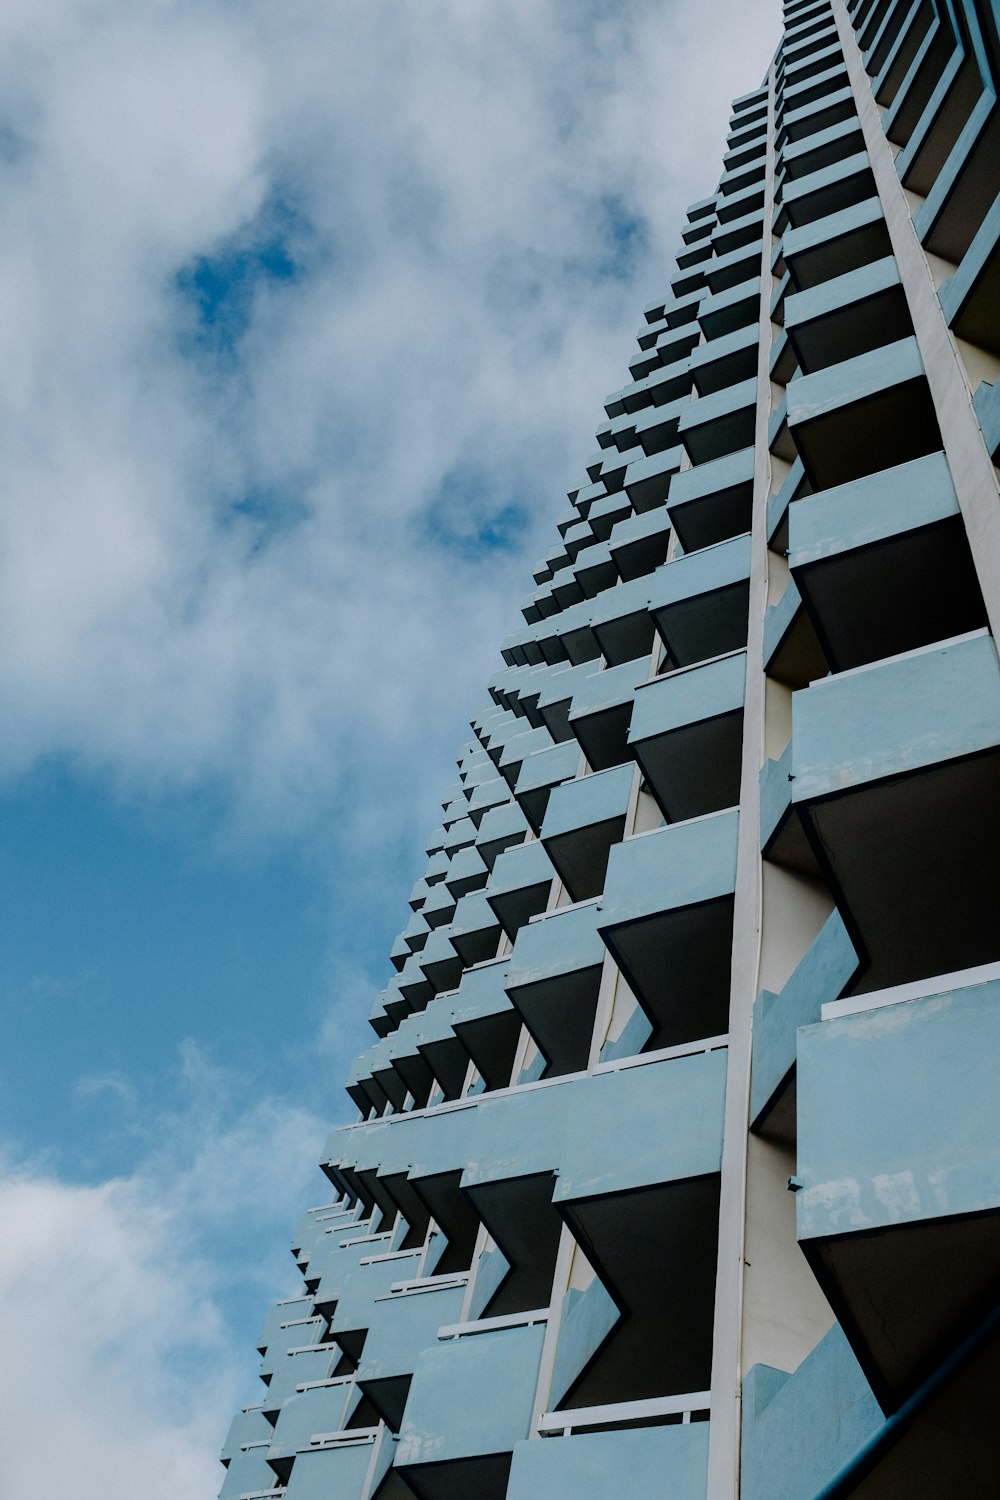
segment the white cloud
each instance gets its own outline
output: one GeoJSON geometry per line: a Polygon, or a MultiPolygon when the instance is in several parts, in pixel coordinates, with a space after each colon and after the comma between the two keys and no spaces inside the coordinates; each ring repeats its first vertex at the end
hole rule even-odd
{"type": "MultiPolygon", "coordinates": [[[[210,786],[223,792],[237,825],[265,831],[312,826],[318,808],[341,811],[339,866],[363,892],[382,851],[446,781],[460,721],[477,708],[528,579],[525,563],[545,547],[562,491],[579,480],[604,393],[623,382],[642,305],[663,288],[685,203],[713,189],[729,97],[758,83],[780,23],[773,0],[280,0],[9,0],[0,10],[0,531],[0,778],[60,756],[139,795],[210,786]],[[240,282],[228,325],[199,328],[196,298],[213,269],[240,282]],[[526,521],[492,554],[476,541],[514,509],[526,521]],[[290,256],[295,277],[254,275],[269,267],[290,256]]],[[[224,1309],[228,1278],[254,1282],[263,1312],[288,1275],[273,1242],[313,1194],[321,1124],[281,1099],[239,1100],[239,1083],[187,1055],[188,1107],[175,1117],[145,1120],[128,1079],[109,1074],[83,1082],[83,1092],[122,1095],[148,1148],[134,1175],[91,1188],[26,1167],[0,1185],[0,1318],[7,1488],[27,1500],[169,1500],[214,1492],[216,1455],[231,1409],[250,1394],[224,1309]]],[[[349,954],[337,992],[361,1005],[349,954]]],[[[336,1052],[345,1022],[338,1011],[321,1040],[336,1052]]]]}
{"type": "Polygon", "coordinates": [[[712,188],[729,95],[757,83],[777,25],[777,7],[762,0],[629,0],[626,4],[429,0],[417,5],[291,0],[231,6],[222,0],[37,0],[5,7],[0,29],[6,160],[0,179],[0,686],[6,721],[0,768],[12,774],[53,753],[137,787],[221,786],[246,820],[273,827],[351,790],[352,806],[378,825],[380,787],[408,782],[424,806],[463,713],[478,707],[499,634],[513,626],[530,559],[590,447],[601,394],[622,380],[639,307],[660,288],[684,201],[712,188]],[[250,256],[281,234],[300,274],[248,290],[236,349],[198,345],[191,277],[202,258],[250,256]],[[485,560],[467,544],[509,504],[525,508],[530,521],[512,548],[485,560]],[[614,234],[635,221],[631,252],[614,234]]]}
{"type": "Polygon", "coordinates": [[[273,1298],[296,1289],[295,1271],[285,1248],[300,1210],[320,1189],[314,1167],[325,1127],[304,1111],[276,1098],[248,1099],[239,1076],[211,1065],[189,1046],[182,1057],[186,1108],[144,1121],[151,1148],[133,1175],[88,1187],[62,1181],[31,1164],[9,1170],[0,1186],[0,1342],[4,1350],[0,1387],[5,1414],[4,1487],[25,1500],[135,1500],[186,1500],[214,1494],[222,1480],[216,1457],[235,1407],[253,1400],[253,1331],[237,1328],[230,1306],[233,1276],[259,1304],[259,1323],[273,1298]]]}

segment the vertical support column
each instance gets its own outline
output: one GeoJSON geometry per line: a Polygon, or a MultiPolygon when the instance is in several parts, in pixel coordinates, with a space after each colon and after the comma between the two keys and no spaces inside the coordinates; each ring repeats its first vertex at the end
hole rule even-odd
{"type": "Polygon", "coordinates": [[[719,1248],[714,1321],[708,1485],[708,1500],[734,1500],[739,1494],[742,1324],[752,1015],[760,953],[762,898],[760,843],[759,776],[764,754],[764,710],[763,632],[768,593],[768,558],[766,516],[771,479],[769,444],[772,269],[771,265],[775,164],[775,71],[773,62],[768,77],[768,110],[758,355],[747,659],[730,1002],[728,1063],[720,1205],[719,1248]]]}

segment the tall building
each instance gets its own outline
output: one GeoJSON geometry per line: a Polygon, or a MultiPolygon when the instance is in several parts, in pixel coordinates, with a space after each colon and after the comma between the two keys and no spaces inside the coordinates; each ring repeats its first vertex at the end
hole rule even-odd
{"type": "Polygon", "coordinates": [[[293,1242],[304,1290],[272,1311],[260,1336],[262,1400],[237,1415],[225,1448],[224,1500],[265,1495],[297,1500],[616,1500],[620,1494],[678,1500],[956,1500],[1000,1495],[1000,548],[996,453],[1000,443],[1000,51],[995,0],[787,0],[783,38],[763,86],[735,102],[718,190],[689,210],[672,279],[646,311],[628,383],[609,397],[584,482],[573,492],[459,764],[371,1020],[376,1037],[347,1082],[360,1118],[331,1136],[323,1163],[333,1199],[304,1216],[293,1242]]]}

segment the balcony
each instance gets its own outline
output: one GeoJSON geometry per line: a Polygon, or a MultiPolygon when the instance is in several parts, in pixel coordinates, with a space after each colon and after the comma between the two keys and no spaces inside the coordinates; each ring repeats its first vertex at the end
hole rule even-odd
{"type": "Polygon", "coordinates": [[[738,652],[692,668],[681,669],[643,684],[636,694],[628,743],[667,822],[682,821],[736,805],[739,801],[746,669],[745,652],[738,652]]]}
{"type": "Polygon", "coordinates": [[[674,666],[689,666],[746,647],[749,595],[750,535],[736,537],[703,550],[676,558],[664,565],[650,581],[650,612],[674,666]]]}
{"type": "Polygon", "coordinates": [[[748,379],[700,398],[686,407],[679,424],[680,437],[693,465],[701,464],[751,446],[754,441],[757,387],[756,379],[748,379]]]}
{"type": "Polygon", "coordinates": [[[598,895],[602,892],[610,847],[622,839],[631,792],[633,776],[631,765],[623,765],[563,783],[550,797],[541,831],[541,840],[572,901],[578,902],[598,895]]]}
{"type": "Polygon", "coordinates": [[[754,470],[754,449],[750,447],[686,470],[677,478],[667,505],[668,514],[686,554],[701,550],[750,531],[754,470]]]}
{"type": "MultiPolygon", "coordinates": [[[[996,1267],[1000,1250],[1000,1098],[990,1060],[1000,1045],[1000,965],[957,973],[825,1007],[823,1021],[799,1033],[798,1237],[835,1309],[866,1375],[886,1411],[896,1409],[945,1359],[996,1303],[996,1267]]],[[[974,1486],[963,1493],[986,1493],[974,1486]]]]}
{"type": "Polygon", "coordinates": [[[894,257],[889,256],[834,277],[824,283],[786,297],[784,325],[802,371],[809,373],[906,338],[912,333],[912,325],[894,257]]]}
{"type": "Polygon", "coordinates": [[[588,903],[557,910],[522,928],[512,950],[505,986],[511,1000],[546,1060],[548,1077],[587,1068],[605,952],[597,927],[599,913],[596,904],[588,903]]]}
{"type": "Polygon", "coordinates": [[[787,385],[787,422],[813,490],[844,484],[878,470],[907,462],[940,449],[941,441],[935,412],[914,339],[908,338],[809,374],[795,377],[787,385]]]}
{"type": "Polygon", "coordinates": [[[817,287],[833,278],[868,265],[891,253],[891,244],[878,197],[872,197],[797,229],[789,229],[784,236],[782,251],[785,264],[790,273],[794,291],[801,292],[817,287]]]}
{"type": "Polygon", "coordinates": [[[568,738],[562,743],[558,743],[527,758],[522,766],[515,789],[515,798],[527,822],[536,834],[540,829],[549,797],[553,788],[576,775],[580,764],[580,749],[575,739],[568,738]]]}
{"type": "Polygon", "coordinates": [[[412,1375],[422,1350],[435,1341],[439,1327],[459,1321],[464,1295],[464,1286],[444,1284],[395,1293],[374,1302],[371,1309],[368,1330],[357,1371],[358,1384],[378,1414],[395,1432],[399,1431],[412,1375]]]}
{"type": "MultiPolygon", "coordinates": [[[[574,694],[568,724],[593,770],[602,771],[620,765],[628,759],[627,737],[636,687],[647,679],[649,668],[649,649],[636,660],[608,668],[585,679],[574,694]]],[[[645,615],[651,646],[653,629],[647,608],[645,615]]],[[[648,597],[648,580],[639,580],[648,597]]]]}
{"type": "Polygon", "coordinates": [[[659,1494],[665,1475],[669,1475],[670,1500],[707,1500],[708,1424],[702,1423],[612,1431],[591,1432],[551,1441],[521,1443],[515,1448],[506,1500],[593,1500],[619,1494],[634,1496],[659,1494]]]}
{"type": "Polygon", "coordinates": [[[459,1496],[474,1495],[480,1500],[504,1500],[514,1445],[528,1437],[545,1326],[538,1323],[477,1333],[441,1341],[421,1354],[412,1382],[394,1464],[423,1500],[458,1500],[459,1496]]]}
{"type": "Polygon", "coordinates": [[[977,629],[986,624],[986,613],[945,455],[937,453],[791,503],[789,514],[789,564],[830,668],[838,672],[977,629]]]}
{"type": "Polygon", "coordinates": [[[520,1019],[510,1003],[505,987],[509,957],[464,973],[454,1000],[454,1009],[451,1024],[456,1037],[484,1081],[487,1091],[509,1087],[521,1025],[520,1019]]]}
{"type": "Polygon", "coordinates": [[[664,511],[658,510],[627,518],[615,525],[609,540],[609,551],[618,574],[625,582],[649,575],[666,560],[670,541],[670,518],[664,511]]]}
{"type": "Polygon", "coordinates": [[[793,800],[865,967],[860,989],[873,989],[989,961],[1000,956],[1000,931],[996,920],[1000,891],[996,852],[1000,844],[1000,673],[993,640],[983,631],[819,681],[793,697],[793,800]]]}
{"type": "Polygon", "coordinates": [[[485,893],[489,904],[504,931],[512,940],[522,925],[545,908],[554,873],[546,851],[540,843],[533,842],[512,847],[498,857],[485,893]]]}
{"type": "Polygon", "coordinates": [[[728,1029],[733,901],[736,873],[737,811],[725,811],[628,839],[611,852],[599,925],[602,937],[654,1028],[646,1051],[724,1034],[728,1029]]]}

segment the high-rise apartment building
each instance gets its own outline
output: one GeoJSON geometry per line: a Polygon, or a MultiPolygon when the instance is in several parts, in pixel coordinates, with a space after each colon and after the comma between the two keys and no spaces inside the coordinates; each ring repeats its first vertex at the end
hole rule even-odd
{"type": "Polygon", "coordinates": [[[306,1214],[293,1241],[304,1290],[272,1311],[261,1336],[263,1398],[235,1418],[222,1496],[306,1500],[614,1500],[625,1495],[680,1500],[961,1500],[1000,1495],[1000,500],[993,458],[1000,446],[1000,51],[995,0],[787,0],[783,38],[763,87],[735,102],[718,190],[690,209],[673,278],[646,313],[628,383],[609,397],[584,482],[574,491],[465,747],[371,1023],[377,1038],[348,1079],[359,1121],[332,1134],[323,1163],[334,1197],[306,1214]]]}

